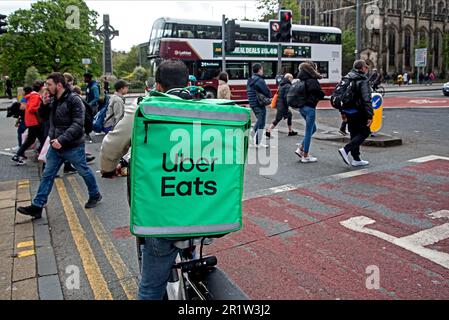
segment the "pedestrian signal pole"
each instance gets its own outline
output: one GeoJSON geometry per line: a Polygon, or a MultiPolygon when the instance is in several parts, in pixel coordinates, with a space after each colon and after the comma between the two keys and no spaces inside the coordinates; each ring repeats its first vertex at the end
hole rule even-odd
{"type": "Polygon", "coordinates": [[[362,37],[361,30],[361,4],[360,0],[357,0],[356,3],[356,53],[355,57],[357,61],[358,60],[361,58],[361,35],[362,37]]]}
{"type": "Polygon", "coordinates": [[[225,15],[223,15],[222,18],[222,71],[225,72],[226,72],[226,54],[225,56],[226,46],[225,44],[226,40],[226,22],[227,20],[225,15]]]}

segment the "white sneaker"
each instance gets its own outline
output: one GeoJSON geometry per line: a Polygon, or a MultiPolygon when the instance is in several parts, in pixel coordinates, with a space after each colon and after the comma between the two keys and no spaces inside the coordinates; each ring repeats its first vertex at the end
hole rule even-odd
{"type": "Polygon", "coordinates": [[[341,156],[343,160],[348,166],[350,165],[349,156],[346,152],[344,148],[339,149],[338,151],[341,156]]]}
{"type": "Polygon", "coordinates": [[[309,155],[308,157],[302,157],[301,162],[304,163],[314,163],[318,161],[318,159],[309,155]]]}
{"type": "Polygon", "coordinates": [[[258,143],[260,144],[255,144],[256,148],[269,148],[269,146],[268,145],[263,143],[258,143]]]}
{"type": "Polygon", "coordinates": [[[302,159],[304,156],[304,152],[299,149],[301,148],[298,148],[295,152],[295,153],[298,157],[302,159]]]}
{"type": "Polygon", "coordinates": [[[369,162],[364,160],[357,161],[353,160],[352,162],[352,166],[357,167],[365,166],[369,165],[369,162]]]}

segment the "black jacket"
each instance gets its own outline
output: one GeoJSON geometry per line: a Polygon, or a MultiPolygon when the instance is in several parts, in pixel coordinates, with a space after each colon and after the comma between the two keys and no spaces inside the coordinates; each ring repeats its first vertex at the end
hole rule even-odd
{"type": "Polygon", "coordinates": [[[80,96],[67,89],[59,100],[55,98],[51,106],[49,136],[51,140],[58,139],[59,142],[64,150],[76,147],[84,143],[84,130],[83,130],[85,119],[85,108],[80,96]]]}
{"type": "Polygon", "coordinates": [[[276,105],[276,109],[281,111],[284,110],[288,108],[287,95],[292,85],[292,83],[286,78],[284,78],[281,82],[279,86],[278,98],[277,101],[276,105]]]}
{"type": "Polygon", "coordinates": [[[271,92],[262,76],[258,74],[253,74],[252,78],[250,78],[247,82],[247,94],[250,106],[253,108],[256,107],[266,107],[264,106],[260,106],[257,97],[257,93],[261,93],[262,94],[268,98],[271,98],[271,92]]]}
{"type": "Polygon", "coordinates": [[[367,117],[367,119],[372,119],[374,114],[372,106],[372,99],[371,97],[372,93],[371,88],[369,84],[368,77],[367,75],[361,72],[355,71],[357,70],[353,70],[346,76],[350,79],[356,82],[355,91],[355,95],[357,108],[363,115],[367,117]]]}
{"type": "Polygon", "coordinates": [[[319,101],[324,99],[325,93],[321,89],[320,83],[318,81],[318,75],[312,73],[306,70],[302,70],[299,72],[298,79],[305,81],[306,96],[307,95],[305,106],[316,108],[319,101]]]}

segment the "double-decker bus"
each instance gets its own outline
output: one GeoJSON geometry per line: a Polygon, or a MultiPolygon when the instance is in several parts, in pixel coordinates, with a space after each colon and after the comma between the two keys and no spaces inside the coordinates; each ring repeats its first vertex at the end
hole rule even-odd
{"type": "MultiPolygon", "coordinates": [[[[149,56],[153,72],[162,59],[178,59],[183,61],[189,69],[190,74],[196,77],[199,85],[205,89],[208,97],[212,98],[216,97],[218,84],[217,76],[222,69],[222,46],[221,21],[192,20],[168,18],[160,18],[154,22],[149,42],[149,56]]],[[[299,25],[292,25],[292,43],[282,43],[282,65],[281,69],[283,74],[288,72],[296,76],[300,62],[307,60],[315,61],[323,78],[320,82],[325,93],[329,95],[341,79],[342,57],[341,30],[337,28],[299,25]]],[[[278,59],[278,44],[269,42],[269,24],[264,22],[236,21],[238,27],[235,34],[237,42],[241,45],[235,51],[226,53],[226,71],[229,75],[229,84],[233,100],[239,100],[246,99],[246,80],[251,77],[253,64],[258,63],[263,64],[266,81],[271,90],[275,91],[278,59]]]]}

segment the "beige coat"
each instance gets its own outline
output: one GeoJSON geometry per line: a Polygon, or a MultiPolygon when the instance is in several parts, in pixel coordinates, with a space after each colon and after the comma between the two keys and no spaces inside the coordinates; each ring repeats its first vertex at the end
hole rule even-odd
{"type": "Polygon", "coordinates": [[[231,93],[230,88],[228,84],[222,80],[219,80],[218,92],[217,97],[219,99],[226,99],[230,100],[231,98],[231,93]]]}
{"type": "Polygon", "coordinates": [[[111,96],[107,111],[106,113],[104,125],[105,128],[112,127],[113,127],[123,118],[125,110],[125,103],[124,98],[120,93],[116,92],[111,96]]]}
{"type": "Polygon", "coordinates": [[[102,143],[100,153],[100,168],[101,172],[109,172],[114,171],[120,160],[128,151],[131,145],[131,138],[133,127],[134,117],[137,107],[133,105],[125,106],[125,112],[122,120],[118,122],[114,129],[105,136],[102,143]]]}

